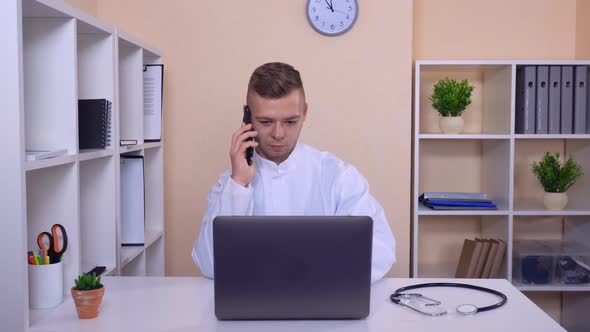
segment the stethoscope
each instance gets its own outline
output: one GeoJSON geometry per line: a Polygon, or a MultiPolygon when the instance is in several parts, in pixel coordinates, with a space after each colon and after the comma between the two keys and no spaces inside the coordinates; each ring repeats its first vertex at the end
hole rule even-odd
{"type": "Polygon", "coordinates": [[[489,311],[500,307],[507,303],[507,296],[499,291],[483,287],[468,284],[456,283],[424,283],[404,287],[397,289],[390,297],[392,302],[409,308],[422,314],[430,316],[441,316],[447,313],[446,309],[438,307],[442,302],[424,296],[418,293],[401,293],[403,292],[420,288],[441,287],[453,287],[469,289],[485,292],[498,296],[501,300],[501,301],[489,306],[479,307],[472,304],[465,304],[459,305],[456,309],[457,312],[462,315],[472,315],[479,312],[489,311]],[[415,305],[416,301],[422,301],[427,308],[433,308],[434,310],[430,311],[426,311],[415,305]]]}

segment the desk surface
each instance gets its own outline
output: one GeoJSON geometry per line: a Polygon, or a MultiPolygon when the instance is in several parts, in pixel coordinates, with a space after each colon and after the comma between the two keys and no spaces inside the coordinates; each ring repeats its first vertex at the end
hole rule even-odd
{"type": "Polygon", "coordinates": [[[440,317],[428,317],[390,302],[389,296],[395,289],[412,284],[435,281],[457,281],[448,279],[383,279],[374,284],[371,291],[371,313],[367,319],[347,321],[218,321],[214,314],[213,280],[194,277],[104,277],[106,290],[99,317],[91,320],[78,320],[72,297],[68,295],[63,304],[54,309],[31,312],[31,331],[167,331],[174,332],[197,331],[221,331],[225,332],[240,331],[336,331],[340,332],[385,331],[463,331],[467,332],[500,331],[566,331],[508,282],[502,279],[462,279],[461,282],[484,286],[498,290],[508,295],[508,303],[499,309],[470,316],[459,316],[455,311],[456,306],[463,303],[470,303],[483,306],[495,303],[498,299],[493,295],[456,288],[440,288],[424,289],[419,292],[424,295],[442,301],[450,314],[440,317]]]}

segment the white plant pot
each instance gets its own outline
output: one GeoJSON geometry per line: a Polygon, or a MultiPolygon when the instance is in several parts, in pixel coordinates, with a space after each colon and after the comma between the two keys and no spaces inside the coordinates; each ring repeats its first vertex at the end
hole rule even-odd
{"type": "Polygon", "coordinates": [[[568,198],[567,193],[555,193],[545,192],[544,195],[544,201],[543,199],[544,205],[546,210],[561,210],[565,208],[568,202],[568,198]]]}
{"type": "Polygon", "coordinates": [[[448,117],[440,117],[439,122],[439,126],[443,133],[448,134],[457,134],[463,132],[464,122],[463,118],[459,116],[455,117],[450,116],[448,117]]]}

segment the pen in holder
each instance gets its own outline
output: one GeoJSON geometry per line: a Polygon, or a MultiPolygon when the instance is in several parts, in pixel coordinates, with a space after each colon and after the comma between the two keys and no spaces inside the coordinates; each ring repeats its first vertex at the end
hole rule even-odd
{"type": "Polygon", "coordinates": [[[29,306],[32,309],[47,309],[55,307],[63,302],[63,264],[61,261],[56,263],[44,265],[36,265],[28,264],[29,306]]]}

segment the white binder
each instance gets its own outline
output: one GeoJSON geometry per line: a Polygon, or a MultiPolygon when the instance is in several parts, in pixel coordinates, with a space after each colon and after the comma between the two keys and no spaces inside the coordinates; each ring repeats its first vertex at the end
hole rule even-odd
{"type": "Polygon", "coordinates": [[[148,142],[153,141],[160,141],[162,137],[162,106],[163,84],[163,64],[155,64],[153,65],[145,65],[143,73],[144,91],[144,141],[148,142]]]}
{"type": "Polygon", "coordinates": [[[121,242],[123,246],[143,246],[145,242],[145,224],[144,183],[144,160],[142,156],[134,156],[121,156],[120,161],[121,172],[120,176],[121,182],[121,242]]]}

